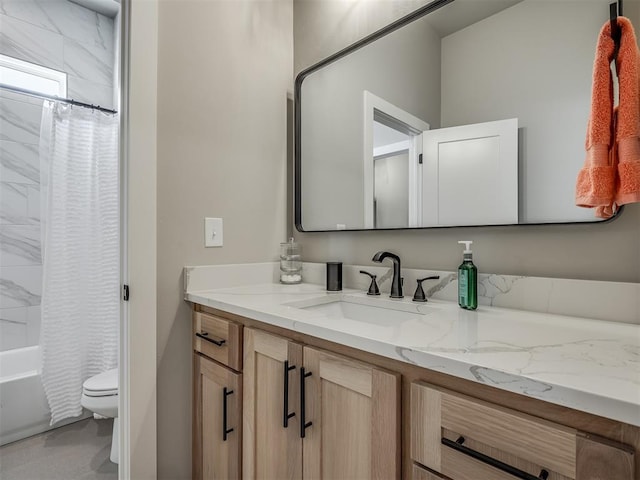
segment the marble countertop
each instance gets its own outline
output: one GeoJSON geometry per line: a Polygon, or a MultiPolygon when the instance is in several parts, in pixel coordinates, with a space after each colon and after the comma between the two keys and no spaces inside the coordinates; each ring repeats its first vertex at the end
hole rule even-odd
{"type": "Polygon", "coordinates": [[[393,302],[396,307],[418,313],[405,320],[366,322],[332,317],[326,314],[289,305],[347,296],[354,301],[370,301],[363,292],[346,289],[339,293],[327,293],[322,285],[310,284],[288,285],[266,283],[257,285],[194,291],[186,289],[185,300],[243,316],[269,324],[476,382],[631,424],[640,427],[640,326],[636,325],[484,306],[475,311],[465,311],[452,302],[432,300],[425,304],[412,303],[410,296],[400,300],[391,300],[383,294],[381,302],[393,302]]]}

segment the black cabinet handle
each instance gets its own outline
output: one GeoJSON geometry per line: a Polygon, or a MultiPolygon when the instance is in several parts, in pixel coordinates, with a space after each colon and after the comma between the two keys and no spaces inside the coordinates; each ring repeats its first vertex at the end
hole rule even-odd
{"type": "Polygon", "coordinates": [[[226,339],[218,339],[214,337],[210,337],[208,336],[208,332],[201,332],[203,333],[196,332],[196,336],[207,341],[212,343],[218,346],[222,346],[226,343],[226,339]]]}
{"type": "Polygon", "coordinates": [[[467,447],[463,445],[465,438],[461,436],[455,442],[446,438],[441,439],[442,444],[459,452],[511,475],[522,480],[544,480],[548,479],[549,472],[543,469],[537,477],[519,469],[467,447]]]}
{"type": "Polygon", "coordinates": [[[289,366],[289,361],[284,361],[284,372],[283,370],[284,378],[283,405],[283,427],[288,429],[288,420],[295,416],[295,412],[289,413],[289,402],[288,398],[289,392],[289,372],[297,367],[293,366],[289,366]]]}
{"type": "Polygon", "coordinates": [[[228,429],[228,421],[227,416],[228,412],[227,397],[235,392],[232,390],[228,390],[226,386],[223,389],[223,441],[226,441],[228,437],[228,434],[235,430],[232,428],[228,429]]]}
{"type": "Polygon", "coordinates": [[[310,372],[305,372],[305,368],[301,366],[300,371],[300,437],[305,439],[305,430],[312,425],[312,422],[306,422],[306,415],[305,382],[306,378],[313,374],[310,372]]]}

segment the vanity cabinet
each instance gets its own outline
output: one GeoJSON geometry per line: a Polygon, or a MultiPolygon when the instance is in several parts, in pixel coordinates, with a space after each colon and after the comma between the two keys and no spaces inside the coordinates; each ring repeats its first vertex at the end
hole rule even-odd
{"type": "MultiPolygon", "coordinates": [[[[606,440],[593,438],[572,428],[420,382],[414,382],[411,386],[411,459],[453,480],[476,480],[480,478],[503,480],[548,478],[552,480],[633,480],[633,450],[606,440]]],[[[427,473],[417,473],[414,478],[424,478],[427,473]]]]}
{"type": "Polygon", "coordinates": [[[193,479],[316,479],[513,480],[538,477],[544,469],[548,474],[547,480],[640,480],[640,431],[638,427],[495,388],[294,331],[196,304],[193,317],[194,360],[193,479]],[[469,455],[467,448],[532,476],[518,477],[469,455]]]}
{"type": "Polygon", "coordinates": [[[220,480],[241,479],[242,408],[243,388],[241,369],[242,325],[209,314],[194,312],[193,319],[193,406],[192,479],[220,480]]]}
{"type": "Polygon", "coordinates": [[[300,479],[387,479],[400,478],[400,376],[371,365],[257,330],[245,328],[244,363],[244,472],[247,479],[275,478],[300,479]]]}

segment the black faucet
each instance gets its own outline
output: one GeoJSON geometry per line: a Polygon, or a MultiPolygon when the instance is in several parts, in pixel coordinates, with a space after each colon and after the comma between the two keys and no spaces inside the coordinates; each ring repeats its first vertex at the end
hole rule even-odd
{"type": "Polygon", "coordinates": [[[401,271],[401,264],[399,256],[389,252],[381,251],[376,253],[372,259],[375,262],[380,263],[386,258],[390,258],[393,263],[393,275],[391,287],[390,298],[403,298],[402,284],[401,271]]]}

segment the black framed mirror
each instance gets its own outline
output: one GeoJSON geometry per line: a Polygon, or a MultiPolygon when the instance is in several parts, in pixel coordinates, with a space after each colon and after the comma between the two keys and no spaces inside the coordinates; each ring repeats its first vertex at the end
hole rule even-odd
{"type": "Polygon", "coordinates": [[[298,74],[295,85],[295,221],[298,231],[323,231],[600,222],[593,210],[575,206],[575,181],[585,158],[585,136],[590,109],[592,68],[598,32],[608,17],[608,0],[436,0],[298,74]]]}

